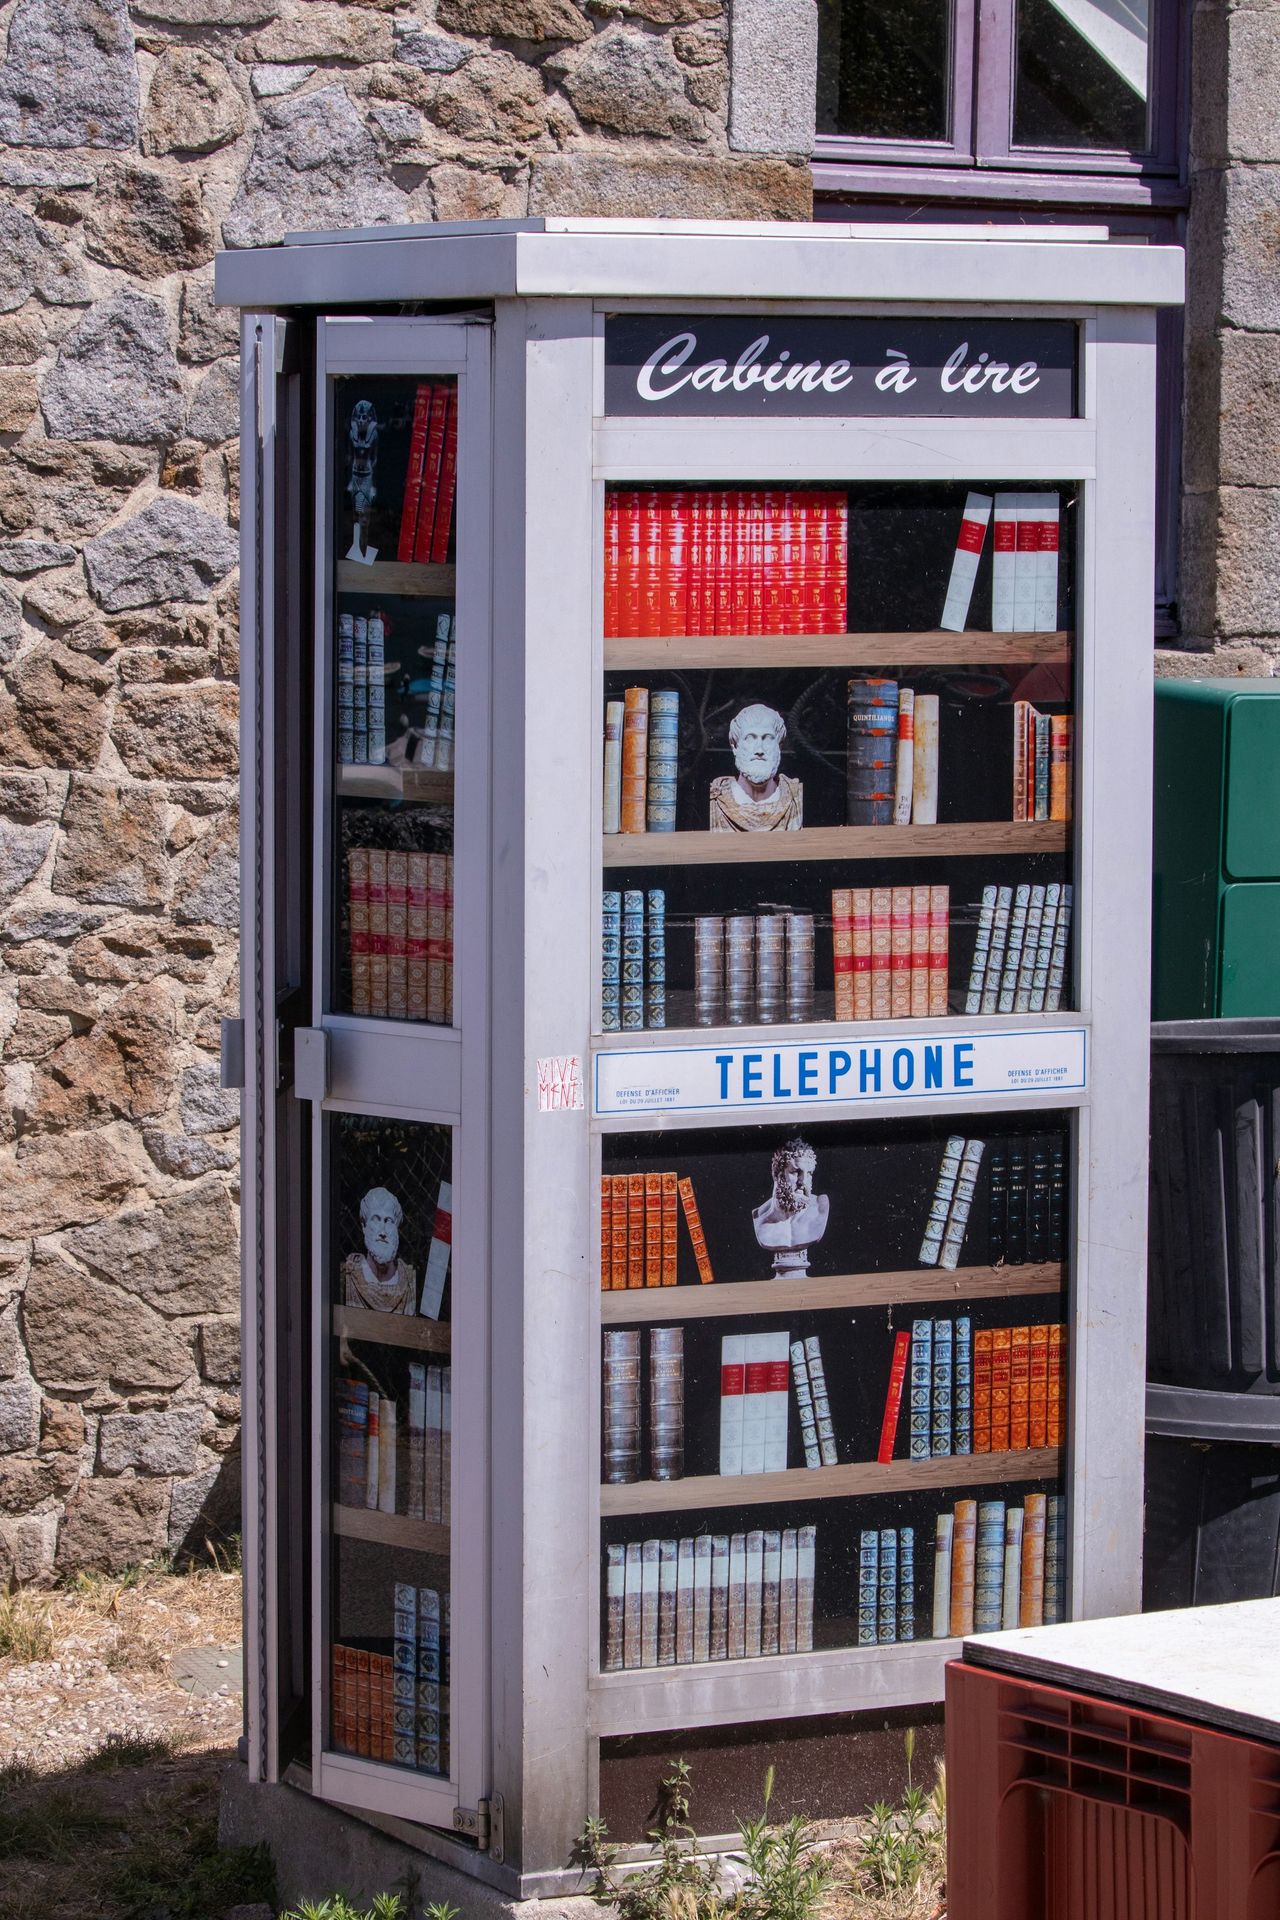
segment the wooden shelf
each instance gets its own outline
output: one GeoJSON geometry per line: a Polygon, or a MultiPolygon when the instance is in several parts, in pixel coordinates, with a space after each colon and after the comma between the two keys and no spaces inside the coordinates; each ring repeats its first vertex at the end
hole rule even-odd
{"type": "Polygon", "coordinates": [[[336,582],[338,592],[391,596],[453,598],[456,592],[456,568],[452,566],[381,560],[368,564],[341,558],[337,563],[336,582]]]}
{"type": "Polygon", "coordinates": [[[601,1291],[601,1319],[604,1324],[728,1317],[746,1314],[789,1314],[847,1307],[892,1305],[909,1301],[952,1301],[1059,1293],[1065,1285],[1065,1270],[1059,1262],[998,1267],[922,1268],[874,1274],[812,1276],[790,1281],[771,1280],[601,1291]]]}
{"type": "Polygon", "coordinates": [[[1013,663],[1070,664],[1072,635],[1069,630],[1016,633],[928,631],[798,635],[606,637],[603,645],[606,670],[660,671],[682,669],[766,668],[780,670],[801,666],[836,668],[888,664],[903,666],[990,665],[1013,663]]]}
{"type": "Polygon", "coordinates": [[[336,1305],[332,1310],[332,1330],[335,1335],[372,1344],[435,1353],[449,1353],[451,1345],[451,1324],[423,1317],[336,1305]]]}
{"type": "Polygon", "coordinates": [[[1063,853],[1068,848],[1069,823],[1052,822],[1020,823],[999,821],[915,826],[847,826],[804,828],[789,832],[726,832],[703,830],[670,833],[612,834],[603,837],[603,863],[606,868],[620,868],[825,860],[851,860],[1063,853]]]}
{"type": "Polygon", "coordinates": [[[599,1492],[601,1517],[745,1506],[935,1490],[974,1485],[1032,1482],[1056,1477],[1063,1469],[1063,1455],[1058,1447],[1007,1452],[949,1456],[917,1461],[873,1462],[735,1476],[698,1476],[667,1482],[643,1481],[620,1486],[604,1485],[599,1492]]]}
{"type": "Polygon", "coordinates": [[[343,797],[452,805],[454,793],[454,776],[452,771],[389,765],[373,766],[340,764],[335,771],[336,792],[343,797]]]}
{"type": "Polygon", "coordinates": [[[335,1504],[332,1508],[332,1530],[335,1535],[372,1543],[401,1547],[415,1551],[448,1557],[450,1550],[450,1530],[447,1526],[371,1509],[346,1507],[335,1504]]]}

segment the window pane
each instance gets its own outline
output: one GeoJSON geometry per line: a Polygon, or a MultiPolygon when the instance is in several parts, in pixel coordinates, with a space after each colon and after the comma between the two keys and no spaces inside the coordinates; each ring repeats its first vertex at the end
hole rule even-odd
{"type": "Polygon", "coordinates": [[[1148,0],[1019,0],[1013,137],[1015,145],[1140,151],[1147,145],[1148,42],[1148,0]]]}
{"type": "Polygon", "coordinates": [[[942,140],[948,137],[950,0],[820,0],[818,131],[881,139],[942,140]]]}

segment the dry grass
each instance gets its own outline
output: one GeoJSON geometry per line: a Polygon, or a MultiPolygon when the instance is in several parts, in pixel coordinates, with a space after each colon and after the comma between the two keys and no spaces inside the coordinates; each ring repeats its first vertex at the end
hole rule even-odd
{"type": "Polygon", "coordinates": [[[90,1644],[100,1653],[109,1671],[140,1674],[165,1672],[174,1653],[196,1643],[238,1642],[241,1628],[241,1586],[239,1574],[203,1568],[180,1574],[162,1570],[135,1570],[121,1576],[82,1576],[53,1601],[53,1629],[59,1644],[90,1644]]]}
{"type": "Polygon", "coordinates": [[[54,1648],[54,1631],[49,1602],[20,1589],[14,1593],[0,1591],[0,1659],[7,1658],[26,1663],[48,1659],[54,1648]]]}

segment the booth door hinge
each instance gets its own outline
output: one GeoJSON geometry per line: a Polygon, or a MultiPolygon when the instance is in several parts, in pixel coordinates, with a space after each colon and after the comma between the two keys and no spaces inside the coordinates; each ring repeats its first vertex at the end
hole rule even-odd
{"type": "Polygon", "coordinates": [[[224,1089],[243,1089],[245,1085],[245,1024],[243,1018],[222,1018],[220,1033],[220,1086],[224,1089]]]}
{"type": "Polygon", "coordinates": [[[474,1810],[459,1807],[454,1810],[453,1825],[455,1831],[475,1841],[478,1850],[489,1853],[500,1864],[504,1857],[503,1832],[503,1805],[501,1797],[496,1795],[488,1799],[481,1799],[474,1810]]]}

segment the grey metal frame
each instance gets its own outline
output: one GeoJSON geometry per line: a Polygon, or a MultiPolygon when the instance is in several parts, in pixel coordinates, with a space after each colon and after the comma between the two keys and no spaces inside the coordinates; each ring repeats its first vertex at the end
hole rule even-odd
{"type": "MultiPolygon", "coordinates": [[[[487,793],[458,808],[472,880],[474,980],[492,960],[481,1048],[464,1001],[460,1036],[432,1034],[422,1043],[435,1061],[455,1060],[470,1184],[464,1212],[489,1275],[486,1369],[466,1485],[455,1447],[455,1514],[468,1507],[489,1583],[472,1650],[479,1758],[459,1792],[503,1799],[509,1867],[485,1870],[523,1894],[568,1889],[567,1854],[593,1800],[600,1737],[936,1700],[949,1642],[606,1676],[598,1670],[598,1181],[602,1138],[635,1123],[538,1108],[538,1060],[576,1054],[588,1089],[593,1048],[650,1049],[670,1034],[598,1035],[602,515],[606,481],[1056,477],[1081,483],[1078,665],[1081,715],[1076,839],[1079,1011],[1045,1019],[1089,1032],[1090,1085],[1052,1100],[1076,1113],[1073,1399],[1069,1470],[1072,1605],[1079,1616],[1133,1609],[1139,1600],[1144,1349],[1148,829],[1155,308],[1180,300],[1181,258],[1171,251],[1033,234],[935,239],[908,230],[546,221],[418,234],[392,229],[222,257],[218,270],[222,298],[314,305],[493,299],[493,492],[472,496],[470,580],[492,582],[495,667],[459,762],[488,734],[487,793]],[[1082,416],[1052,423],[643,421],[603,418],[602,316],[627,305],[650,309],[1067,314],[1083,327],[1082,416]]],[[[384,1024],[327,1015],[319,1002],[314,1019],[330,1035],[329,1110],[455,1116],[414,1100],[384,1024]]],[[[346,1802],[418,1819],[439,1817],[388,1805],[385,1768],[336,1767],[323,1755],[316,1787],[346,1802]]],[[[432,322],[325,322],[325,365],[335,340],[421,340],[432,322]]],[[[1010,1110],[1022,1097],[955,1096],[938,1111],[1010,1110]]],[[[990,1015],[975,1023],[994,1032],[1026,1021],[990,1015]]],[[[486,489],[487,445],[467,484],[486,489]]],[[[858,1116],[900,1111],[891,1100],[858,1116]]]]}

